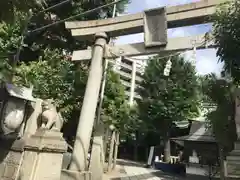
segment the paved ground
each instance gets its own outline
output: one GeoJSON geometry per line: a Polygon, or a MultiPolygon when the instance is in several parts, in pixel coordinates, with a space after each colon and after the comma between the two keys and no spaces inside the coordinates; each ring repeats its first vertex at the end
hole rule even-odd
{"type": "Polygon", "coordinates": [[[160,171],[147,168],[144,168],[142,164],[137,163],[129,161],[119,160],[117,165],[116,170],[106,175],[105,174],[104,180],[208,180],[208,178],[200,175],[187,175],[187,177],[183,177],[171,175],[164,173],[160,171]]]}

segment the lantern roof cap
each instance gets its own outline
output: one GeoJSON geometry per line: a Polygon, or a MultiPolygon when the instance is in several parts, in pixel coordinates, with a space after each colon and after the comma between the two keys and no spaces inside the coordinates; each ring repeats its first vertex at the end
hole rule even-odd
{"type": "Polygon", "coordinates": [[[10,96],[15,97],[17,98],[26,100],[31,101],[35,101],[35,99],[32,95],[32,90],[34,89],[30,88],[29,88],[21,86],[22,87],[18,86],[14,86],[16,85],[6,83],[5,87],[10,96]]]}

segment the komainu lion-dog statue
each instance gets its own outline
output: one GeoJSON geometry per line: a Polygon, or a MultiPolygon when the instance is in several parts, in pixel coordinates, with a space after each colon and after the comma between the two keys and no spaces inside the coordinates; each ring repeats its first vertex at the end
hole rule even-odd
{"type": "MultiPolygon", "coordinates": [[[[4,118],[0,119],[0,138],[4,138],[13,137],[19,138],[23,137],[25,133],[30,133],[28,132],[34,133],[37,129],[42,128],[49,130],[55,130],[60,131],[63,125],[63,119],[60,113],[61,112],[58,112],[53,100],[52,99],[48,99],[44,100],[39,99],[33,104],[27,108],[33,109],[31,113],[27,119],[21,118],[18,122],[15,117],[20,110],[16,108],[13,106],[15,109],[9,112],[7,118],[4,118]]],[[[21,116],[25,116],[24,114],[21,116]]]]}
{"type": "Polygon", "coordinates": [[[53,103],[53,100],[51,99],[47,99],[42,102],[42,112],[40,116],[40,120],[41,128],[47,129],[50,130],[56,130],[60,131],[63,125],[63,119],[60,113],[61,112],[57,112],[57,108],[56,107],[53,103]]]}

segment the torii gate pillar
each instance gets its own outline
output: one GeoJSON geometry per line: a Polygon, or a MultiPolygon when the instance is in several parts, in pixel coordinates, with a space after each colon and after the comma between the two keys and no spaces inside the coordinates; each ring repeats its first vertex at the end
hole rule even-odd
{"type": "Polygon", "coordinates": [[[106,33],[97,33],[95,36],[95,44],[93,48],[93,51],[91,64],[87,83],[84,98],[80,116],[78,127],[77,129],[76,138],[73,151],[71,164],[69,169],[72,171],[87,171],[88,169],[87,163],[88,153],[90,142],[95,116],[101,84],[103,68],[102,65],[103,56],[104,52],[104,48],[107,42],[107,37],[106,33]]]}

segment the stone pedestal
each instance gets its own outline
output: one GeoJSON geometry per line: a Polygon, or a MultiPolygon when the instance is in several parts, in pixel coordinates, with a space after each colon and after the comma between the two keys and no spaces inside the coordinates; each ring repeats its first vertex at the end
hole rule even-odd
{"type": "Polygon", "coordinates": [[[76,171],[66,170],[62,170],[61,179],[62,180],[92,180],[91,176],[91,172],[87,171],[80,172],[76,171]]]}
{"type": "Polygon", "coordinates": [[[94,135],[92,147],[91,156],[89,166],[89,170],[92,174],[91,180],[102,180],[104,171],[105,156],[103,144],[104,128],[103,124],[99,123],[101,124],[96,125],[98,126],[94,135]]]}
{"type": "Polygon", "coordinates": [[[236,98],[235,99],[235,116],[234,120],[235,118],[236,131],[238,140],[240,140],[240,88],[237,88],[235,94],[236,98]]]}
{"type": "Polygon", "coordinates": [[[24,145],[24,141],[23,139],[19,140],[10,139],[0,140],[0,179],[3,180],[18,180],[19,173],[20,167],[23,157],[24,145]]]}
{"type": "Polygon", "coordinates": [[[35,134],[26,139],[24,150],[25,148],[24,155],[22,165],[20,170],[19,179],[24,180],[60,180],[61,174],[61,170],[63,154],[67,149],[67,145],[60,132],[56,131],[49,130],[39,129],[35,134]]]}
{"type": "Polygon", "coordinates": [[[238,87],[235,92],[235,122],[236,128],[237,140],[234,144],[234,150],[231,152],[229,154],[226,159],[226,170],[225,175],[229,178],[235,178],[240,179],[240,90],[238,87]]]}
{"type": "Polygon", "coordinates": [[[239,140],[235,142],[235,146],[233,151],[228,155],[226,161],[227,159],[226,164],[226,176],[230,178],[230,177],[232,178],[236,178],[240,179],[240,142],[239,140]]]}

